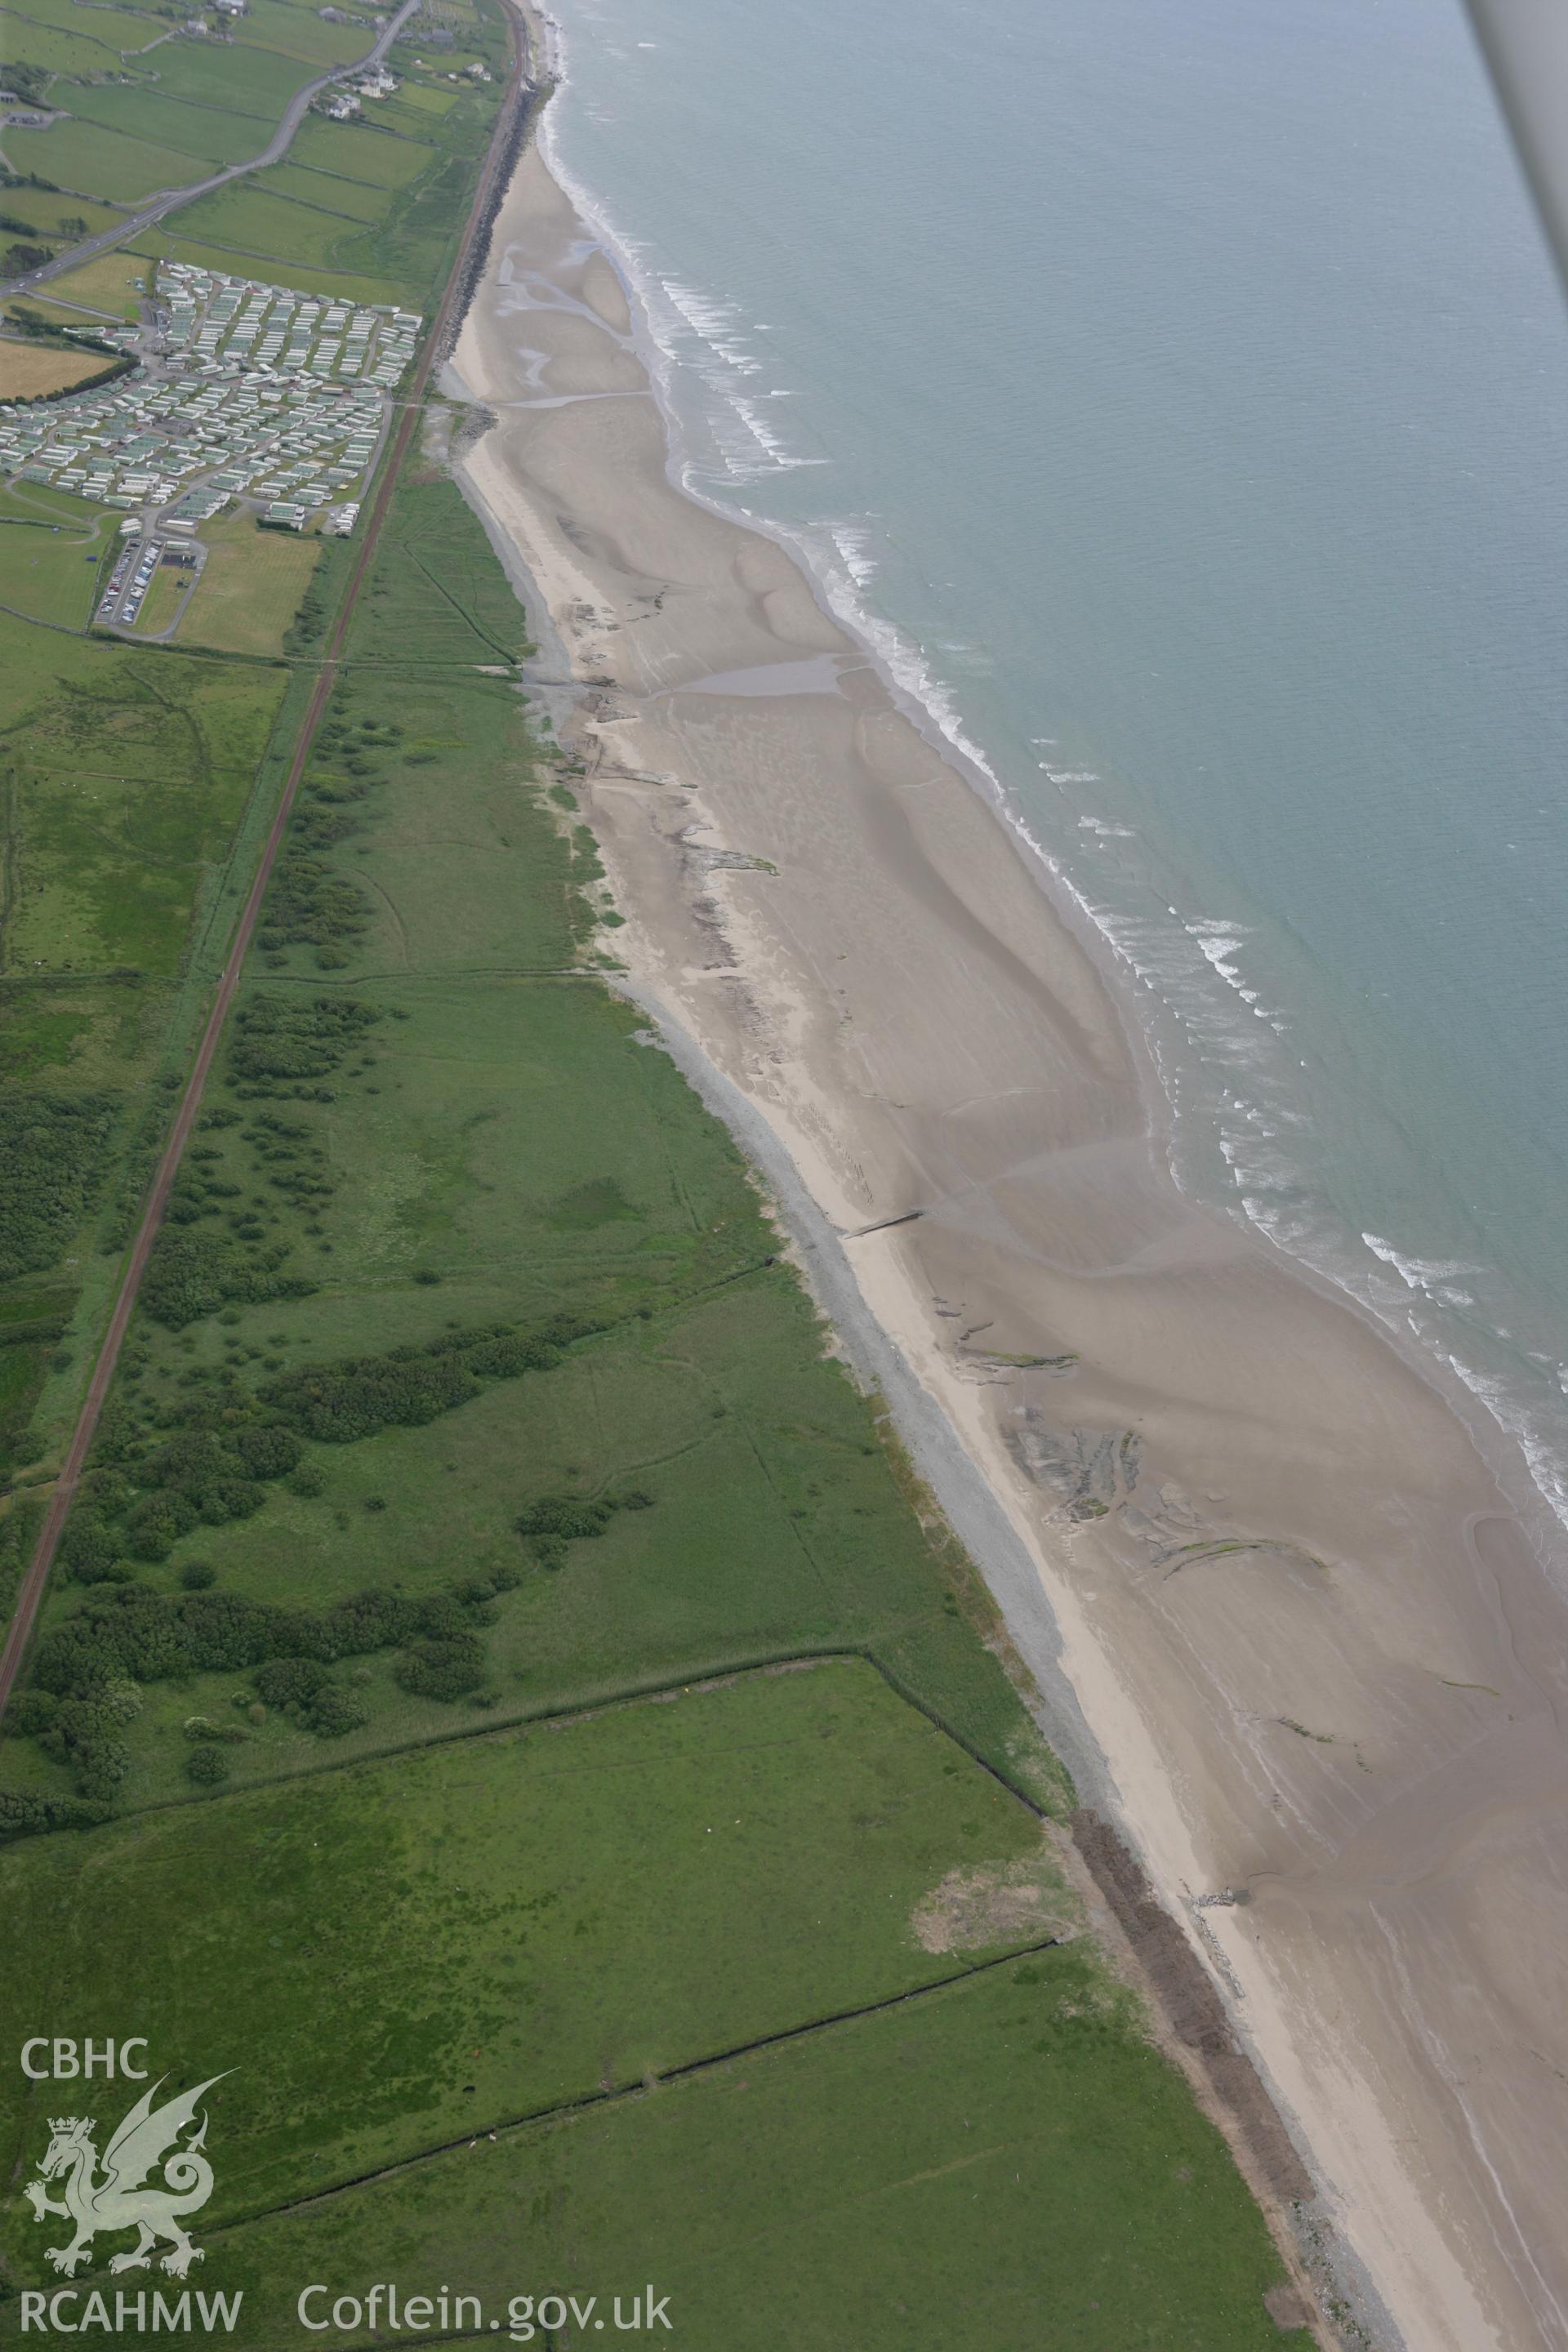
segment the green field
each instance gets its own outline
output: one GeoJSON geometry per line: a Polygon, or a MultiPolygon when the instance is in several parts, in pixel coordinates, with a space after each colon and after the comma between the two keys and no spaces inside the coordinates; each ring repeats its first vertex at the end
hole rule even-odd
{"type": "Polygon", "coordinates": [[[351,272],[310,266],[273,253],[259,257],[232,248],[202,244],[180,233],[178,226],[187,216],[183,210],[169,216],[172,225],[163,224],[141,236],[139,245],[149,253],[217,272],[244,271],[303,292],[329,295],[334,299],[364,303],[402,302],[411,298],[397,280],[357,276],[351,272]]]}
{"type": "Polygon", "coordinates": [[[80,87],[71,91],[71,110],[76,128],[100,124],[104,130],[184,157],[184,183],[204,177],[204,170],[250,158],[265,144],[270,125],[267,118],[236,110],[184,102],[165,97],[151,84],[80,87]]]}
{"type": "Polygon", "coordinates": [[[419,175],[432,159],[433,148],[422,140],[401,137],[387,132],[376,123],[329,121],[317,117],[304,121],[289,148],[289,162],[323,173],[389,188],[402,187],[419,175]]]}
{"type": "Polygon", "coordinates": [[[7,0],[7,13],[16,19],[70,31],[83,29],[94,38],[113,47],[117,55],[126,48],[141,48],[156,35],[157,27],[145,13],[114,0],[100,7],[95,5],[84,27],[80,0],[7,0]]]}
{"type": "Polygon", "coordinates": [[[167,976],[178,971],[201,876],[223,853],[248,794],[281,681],[268,671],[184,669],[174,677],[144,670],[144,656],[128,654],[85,688],[74,684],[34,707],[18,730],[0,738],[23,846],[14,874],[5,945],[6,961],[30,971],[98,971],[125,965],[167,976]]]}
{"type": "MultiPolygon", "coordinates": [[[[345,246],[360,235],[354,222],[268,193],[253,179],[246,179],[220,189],[184,208],[178,216],[181,236],[240,252],[319,266],[334,265],[339,246],[345,246]]],[[[352,257],[343,266],[353,268],[352,257]]]]}
{"type": "Polygon", "coordinates": [[[0,604],[14,612],[71,629],[84,628],[90,615],[99,573],[97,558],[109,545],[110,536],[98,521],[79,530],[25,519],[19,501],[0,491],[0,604]]]}
{"type": "MultiPolygon", "coordinates": [[[[730,2352],[791,2340],[888,2347],[1205,2347],[1253,2352],[1282,2340],[1262,2303],[1279,2265],[1222,2145],[1086,1946],[1037,1822],[863,1666],[746,1679],[521,1735],[504,1733],[17,1852],[8,1868],[24,1966],[0,1993],[14,2041],[39,2017],[101,2016],[131,1979],[154,2064],[179,2053],[173,2086],[229,2070],[208,2111],[221,2182],[203,2221],[204,2284],[246,2293],[240,2341],[279,2342],[310,2279],[352,2294],[392,2274],[409,2294],[445,2281],[520,2323],[519,2291],[668,2294],[684,2342],[730,2352]]],[[[1,2132],[18,2172],[47,2138],[45,2086],[8,2095],[1,2132]]],[[[16,2202],[5,2233],[11,2278],[45,2280],[46,2231],[16,2202]]],[[[129,2100],[100,2084],[93,2105],[115,2115],[129,2100]]]]}
{"type": "Polygon", "coordinates": [[[152,263],[144,253],[116,248],[48,281],[50,295],[61,303],[73,304],[131,320],[137,318],[140,302],[151,289],[152,263]]]}
{"type": "Polygon", "coordinates": [[[363,56],[369,45],[363,26],[323,21],[308,0],[252,0],[244,23],[246,48],[271,48],[306,62],[317,72],[363,56]]]}
{"type": "Polygon", "coordinates": [[[68,242],[113,226],[119,216],[111,207],[56,193],[17,185],[0,192],[0,210],[37,236],[68,242]]]}
{"type": "Polygon", "coordinates": [[[88,121],[61,120],[43,130],[7,131],[5,148],[14,169],[24,173],[35,173],[76,194],[131,204],[165,189],[178,188],[206,176],[206,169],[187,152],[156,146],[88,121]]]}
{"type": "MultiPolygon", "coordinates": [[[[205,2073],[233,2066],[249,2084],[230,2143],[219,2221],[257,2211],[453,2140],[896,1994],[1077,1927],[1077,1910],[1034,1818],[863,1665],[839,1664],[628,1706],[560,1727],[497,1734],[149,1818],[145,1823],[18,1848],[6,1872],[21,1959],[0,1993],[5,2032],[17,2044],[44,2009],[100,2012],[120,1982],[143,1982],[138,2021],[158,2048],[200,2050],[205,2073]],[[915,1927],[954,1873],[1008,1892],[996,1921],[977,1903],[954,1946],[915,1927]],[[204,1888],[206,1930],[184,1944],[167,1932],[183,1885],[204,1888]],[[342,2016],[330,2057],[298,2031],[330,2000],[342,2016]],[[278,1954],[237,2011],[234,1996],[258,1948],[278,1954]]],[[[18,2076],[0,2108],[7,2171],[31,2137],[37,2105],[18,2076]]],[[[29,2272],[29,2224],[6,2229],[7,2263],[29,2272]]]]}
{"type": "Polygon", "coordinates": [[[253,185],[261,194],[292,200],[341,218],[343,235],[384,218],[389,205],[388,193],[383,188],[334,173],[319,171],[289,162],[256,174],[253,185]]]}
{"type": "Polygon", "coordinates": [[[279,655],[301,598],[316,569],[321,543],[317,538],[260,530],[251,516],[237,513],[204,525],[202,537],[208,549],[207,562],[178,633],[181,642],[212,646],[225,651],[258,656],[279,655]]]}
{"type": "MultiPolygon", "coordinates": [[[[246,39],[216,45],[203,39],[184,39],[162,46],[146,62],[160,99],[194,101],[200,107],[226,109],[269,124],[278,121],[293,94],[344,53],[353,58],[369,48],[373,37],[365,27],[328,26],[316,19],[320,32],[330,37],[327,56],[305,59],[246,39]]],[[[260,137],[249,152],[256,152],[266,141],[260,137]]]]}
{"type": "MultiPolygon", "coordinates": [[[[826,2029],[580,2114],[521,2128],[215,2240],[210,2264],[285,2341],[300,2286],[318,2280],[362,2298],[374,2281],[402,2280],[404,2298],[447,2285],[480,2301],[457,2323],[481,2338],[495,2319],[526,2327],[548,2294],[595,2296],[606,2323],[647,2286],[668,2300],[669,2341],[698,2352],[770,2352],[780,2344],[904,2352],[1308,2352],[1307,2332],[1277,2330],[1262,2302],[1279,2274],[1261,2222],[1241,2206],[1226,2147],[1105,1988],[1081,1945],[1016,1963],[901,2007],[826,2029]]],[[[592,2313],[550,2336],[563,2348],[598,2341],[592,2313]]],[[[374,2340],[363,2328],[329,2339],[355,2347],[374,2340]]]]}
{"type": "Polygon", "coordinates": [[[189,583],[189,575],[175,568],[161,564],[153,578],[134,625],[134,634],[139,637],[162,636],[171,626],[189,583]]]}
{"type": "MultiPolygon", "coordinates": [[[[43,25],[9,8],[0,14],[0,35],[4,39],[6,62],[54,72],[71,74],[120,72],[122,65],[118,47],[88,30],[67,29],[43,25]]],[[[100,20],[107,25],[114,25],[117,12],[100,20]]]]}

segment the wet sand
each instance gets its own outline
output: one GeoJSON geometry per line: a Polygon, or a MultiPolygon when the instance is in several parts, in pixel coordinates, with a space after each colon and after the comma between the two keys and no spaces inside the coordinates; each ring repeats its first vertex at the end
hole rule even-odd
{"type": "Polygon", "coordinates": [[[530,579],[582,690],[565,735],[625,928],[607,937],[641,999],[667,1007],[717,1076],[769,1125],[780,1156],[837,1232],[860,1295],[998,1500],[1038,1582],[1027,1607],[976,1547],[1046,1691],[1071,1685],[1049,1726],[1195,1943],[1321,2187],[1323,2207],[1384,2306],[1373,2333],[1427,2348],[1568,2345],[1568,2036],[1556,1958],[1568,1927],[1568,1748],[1560,1725],[1568,1617],[1487,1465],[1451,1407],[1349,1307],[1312,1287],[1253,1236],[1184,1202],[1163,1164],[1160,1110],[1112,991],[1007,828],[904,713],[784,547],[688,499],[668,479],[667,438],[618,277],[532,150],[520,163],[455,360],[464,383],[500,420],[464,460],[463,479],[530,579]]]}

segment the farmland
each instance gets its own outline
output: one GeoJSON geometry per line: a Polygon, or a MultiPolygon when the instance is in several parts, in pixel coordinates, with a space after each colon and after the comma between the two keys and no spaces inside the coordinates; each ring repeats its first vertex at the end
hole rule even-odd
{"type": "Polygon", "coordinates": [[[125,205],[205,175],[211,164],[195,162],[188,152],[173,150],[86,121],[65,120],[44,130],[7,131],[5,149],[16,171],[47,177],[69,191],[125,205]]]}
{"type": "Polygon", "coordinates": [[[99,4],[90,12],[42,0],[4,10],[4,43],[8,69],[23,73],[31,94],[59,111],[46,128],[7,130],[5,148],[13,171],[43,178],[58,192],[53,215],[33,203],[17,211],[49,237],[79,236],[105,225],[105,210],[200,181],[218,165],[246,161],[262,152],[293,95],[320,74],[365,54],[374,36],[366,26],[328,22],[299,0],[255,0],[237,38],[216,39],[157,23],[134,10],[99,4]],[[86,227],[68,227],[87,213],[86,227]]]}
{"type": "MultiPolygon", "coordinates": [[[[160,1964],[145,2024],[165,2043],[195,2038],[222,2063],[255,2068],[269,2091],[230,2153],[224,2218],[256,2211],[471,2132],[675,2067],[769,2032],[872,2002],[1076,1925],[1077,1914],[1033,1818],[862,1664],[840,1663],[805,1672],[755,1677],[529,1732],[504,1731],[154,1819],[147,1832],[95,1836],[89,1883],[60,1868],[59,1850],[35,1843],[14,1855],[13,1899],[27,1908],[26,1965],[0,1993],[6,2035],[19,2041],[40,2001],[62,1905],[79,1906],[83,2007],[146,1961],[145,1924],[129,1890],[169,1888],[195,1875],[209,1891],[216,1944],[160,1964]],[[920,1906],[954,1869],[1016,1884],[1010,1925],[978,1924],[960,1954],[923,1947],[910,1924],[920,1906]],[[226,1989],[257,1933],[285,1953],[237,2032],[226,1989]],[[295,2021],[319,2005],[330,1980],[348,1992],[343,2031],[330,2064],[300,2040],[295,2021]],[[384,1948],[390,1935],[405,1953],[395,2006],[428,2021],[376,2064],[386,2030],[384,1948]],[[875,1899],[848,1906],[841,1895],[859,1879],[875,1899]],[[373,2112],[362,2092],[379,2070],[373,2112]]],[[[8,2167],[19,2153],[20,2101],[8,2087],[3,2132],[8,2167]]]]}
{"type": "MultiPolygon", "coordinates": [[[[1081,1945],[1008,1964],[889,2011],[862,2016],[575,2113],[518,2126],[362,2188],[223,2233],[223,2273],[266,2310],[279,2305],[279,2283],[324,2279],[362,2298],[373,2280],[401,2275],[406,2295],[450,2281],[479,2301],[479,2329],[507,2315],[525,2326],[548,2292],[599,2297],[602,2314],[652,2282],[681,2344],[710,2352],[785,2344],[853,2344],[858,2352],[1128,2352],[1128,2347],[1205,2347],[1205,2352],[1306,2352],[1306,2334],[1278,2331],[1262,2309],[1270,2258],[1259,2224],[1237,2228],[1227,2153],[1174,2078],[1113,2005],[1081,1945]]],[[[332,2339],[353,2347],[372,2340],[363,2329],[332,2339]]]]}
{"type": "Polygon", "coordinates": [[[0,341],[0,400],[34,399],[66,389],[101,368],[101,359],[90,353],[75,352],[53,347],[0,341]]]}

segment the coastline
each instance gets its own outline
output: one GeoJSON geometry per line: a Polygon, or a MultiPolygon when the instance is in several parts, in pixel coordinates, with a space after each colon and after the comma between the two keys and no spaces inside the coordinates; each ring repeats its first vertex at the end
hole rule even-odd
{"type": "Polygon", "coordinates": [[[635,346],[635,322],[616,273],[531,149],[515,173],[455,364],[501,420],[464,459],[464,474],[533,582],[583,690],[564,732],[625,927],[613,935],[639,1001],[660,1008],[768,1129],[838,1240],[867,1311],[975,1467],[1037,1580],[1040,1615],[998,1573],[999,1541],[976,1547],[1030,1664],[1066,1675],[1050,1728],[1081,1781],[1104,1757],[1104,1798],[1230,1994],[1231,2012],[1320,2169],[1331,2215],[1407,2341],[1426,2346],[1568,2341],[1564,2279],[1531,2274],[1530,2249],[1554,2243],[1550,2180],[1568,2153],[1568,2120],[1549,2068],[1568,2055],[1550,1997],[1552,1806],[1567,1771],[1547,1685],[1565,1646],[1559,1608],[1467,1430],[1378,1332],[1180,1196],[1160,1159],[1149,1091],[1108,985],[992,811],[917,728],[779,543],[689,499],[670,483],[664,423],[635,346]],[[1471,2015],[1468,1984],[1490,1987],[1489,2015],[1471,2015]]]}

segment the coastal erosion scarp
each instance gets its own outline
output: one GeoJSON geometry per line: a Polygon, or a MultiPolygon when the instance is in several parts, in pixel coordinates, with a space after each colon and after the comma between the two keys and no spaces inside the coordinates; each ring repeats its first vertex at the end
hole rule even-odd
{"type": "Polygon", "coordinates": [[[463,383],[499,420],[464,460],[463,478],[525,573],[579,691],[565,729],[619,910],[631,992],[661,1007],[766,1129],[831,1228],[864,1306],[995,1498],[1047,1609],[1009,1593],[1003,1547],[974,1546],[1059,1721],[1051,1727],[1130,1838],[1163,1905],[1311,2158],[1326,2214],[1399,2335],[1414,2348],[1568,2345],[1568,2264],[1555,2189],[1568,2172],[1568,2031],[1554,1978],[1568,1908],[1560,1697],[1568,1671],[1565,1613],[1460,1421],[1374,1331],[1244,1233],[1186,1204],[1164,1169],[1139,1065],[1107,984],[1006,827],[911,722],[784,548],[679,491],[625,288],[533,150],[521,158],[455,360],[463,383]]]}

